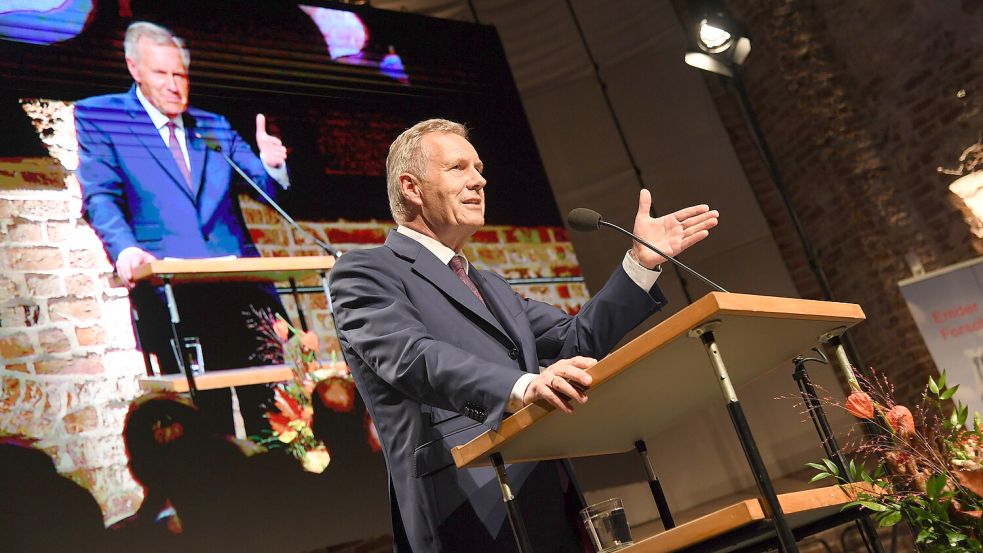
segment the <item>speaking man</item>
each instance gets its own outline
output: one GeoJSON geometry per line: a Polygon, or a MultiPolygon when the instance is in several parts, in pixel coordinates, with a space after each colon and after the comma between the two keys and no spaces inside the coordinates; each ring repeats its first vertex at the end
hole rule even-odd
{"type": "MultiPolygon", "coordinates": [[[[223,116],[188,106],[190,55],[182,40],[167,29],[148,22],[135,22],[128,27],[124,42],[125,64],[135,83],[128,92],[89,98],[76,103],[75,113],[80,159],[77,175],[82,187],[85,216],[102,242],[122,281],[129,287],[136,334],[142,351],[155,354],[164,373],[178,372],[170,340],[169,320],[161,290],[144,285],[134,286],[133,272],[136,267],[162,257],[199,258],[227,256],[254,257],[259,255],[244,224],[236,194],[251,191],[244,183],[233,181],[233,171],[216,148],[226,153],[270,195],[289,184],[285,164],[287,151],[279,139],[266,133],[264,115],[256,115],[256,142],[260,152],[259,158],[223,116]]],[[[184,335],[200,338],[206,370],[248,366],[265,362],[253,356],[260,345],[246,315],[252,310],[283,310],[273,287],[250,284],[181,285],[175,289],[184,335]]],[[[270,394],[264,387],[237,389],[247,431],[253,432],[265,426],[259,403],[270,394]]],[[[213,423],[221,412],[222,432],[232,431],[231,396],[226,389],[199,395],[202,411],[213,423]]]]}
{"type": "MultiPolygon", "coordinates": [[[[484,224],[486,181],[482,175],[483,165],[461,124],[439,119],[423,121],[402,133],[391,146],[387,161],[388,195],[393,216],[398,225],[382,247],[348,252],[332,270],[331,283],[339,338],[345,356],[380,435],[389,471],[396,551],[515,551],[493,468],[456,470],[449,450],[488,429],[497,429],[504,416],[531,402],[544,401],[565,412],[587,401],[588,369],[636,325],[667,303],[655,282],[664,258],[635,245],[602,290],[573,317],[550,305],[521,298],[499,274],[473,269],[460,252],[470,236],[484,224]]],[[[565,461],[513,464],[508,469],[535,551],[581,551],[576,513],[582,500],[573,486],[565,461]]],[[[649,217],[650,192],[641,191],[634,231],[673,256],[704,238],[717,223],[718,213],[705,206],[694,206],[660,218],[649,217]]]]}

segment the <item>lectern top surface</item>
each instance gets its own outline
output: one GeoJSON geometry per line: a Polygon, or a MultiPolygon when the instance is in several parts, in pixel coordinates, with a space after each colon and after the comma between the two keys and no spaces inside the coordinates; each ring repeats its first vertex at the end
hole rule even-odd
{"type": "Polygon", "coordinates": [[[689,336],[690,331],[710,321],[720,321],[713,334],[734,387],[748,383],[818,344],[825,333],[839,333],[865,319],[859,305],[798,299],[713,292],[676,313],[600,361],[589,370],[594,380],[586,403],[567,416],[542,403],[531,404],[504,420],[498,432],[489,431],[452,450],[458,467],[487,464],[490,453],[501,453],[505,462],[514,462],[618,453],[630,450],[636,440],[650,438],[680,416],[708,405],[725,405],[718,380],[701,340],[689,336]]]}
{"type": "Polygon", "coordinates": [[[301,256],[295,257],[221,258],[197,259],[171,259],[157,260],[134,269],[134,280],[147,280],[159,286],[166,278],[175,284],[194,282],[243,281],[262,282],[283,282],[291,278],[300,279],[327,271],[333,267],[336,258],[329,256],[301,256]]]}

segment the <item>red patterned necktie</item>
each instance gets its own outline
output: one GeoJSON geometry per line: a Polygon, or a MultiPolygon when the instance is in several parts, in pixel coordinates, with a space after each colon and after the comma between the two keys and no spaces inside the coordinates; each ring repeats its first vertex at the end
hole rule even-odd
{"type": "Polygon", "coordinates": [[[175,133],[176,124],[172,121],[168,121],[166,125],[169,131],[168,143],[168,147],[184,178],[187,186],[191,189],[191,175],[175,133]]]}
{"type": "Polygon", "coordinates": [[[453,256],[448,264],[454,271],[458,277],[472,292],[483,305],[485,302],[479,290],[469,276],[464,268],[464,258],[461,256],[453,256]]]}

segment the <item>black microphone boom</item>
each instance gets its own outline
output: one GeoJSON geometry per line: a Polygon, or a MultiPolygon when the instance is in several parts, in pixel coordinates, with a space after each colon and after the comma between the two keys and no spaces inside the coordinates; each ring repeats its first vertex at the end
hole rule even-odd
{"type": "Polygon", "coordinates": [[[567,222],[574,231],[590,232],[596,230],[602,225],[616,230],[624,234],[663,257],[678,267],[701,280],[712,288],[721,292],[728,292],[724,288],[689,267],[674,257],[663,252],[656,247],[629,231],[616,225],[603,220],[602,216],[598,212],[585,208],[574,208],[568,215],[567,222]]]}
{"type": "Polygon", "coordinates": [[[231,167],[254,189],[262,196],[266,203],[276,210],[279,215],[295,229],[299,232],[310,238],[314,243],[331,256],[338,256],[337,251],[332,247],[301,227],[292,217],[251,178],[224,152],[217,140],[213,137],[196,131],[194,137],[204,141],[207,148],[220,154],[231,167]]]}

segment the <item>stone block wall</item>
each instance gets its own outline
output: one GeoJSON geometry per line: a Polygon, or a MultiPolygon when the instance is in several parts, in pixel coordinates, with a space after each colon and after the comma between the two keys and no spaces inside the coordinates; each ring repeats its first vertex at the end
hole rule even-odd
{"type": "MultiPolygon", "coordinates": [[[[749,30],[753,49],[743,69],[744,82],[804,230],[828,276],[835,299],[862,304],[868,320],[851,333],[863,363],[890,375],[900,401],[916,400],[935,367],[896,285],[920,264],[929,272],[978,255],[982,250],[959,208],[963,202],[947,189],[956,177],[938,172],[939,167],[957,168],[962,151],[979,142],[982,130],[983,76],[979,62],[983,47],[977,37],[983,11],[981,2],[852,2],[845,0],[731,0],[724,2],[749,30]]],[[[704,72],[705,80],[801,295],[821,299],[821,292],[784,206],[763,164],[732,86],[721,77],[704,72]]],[[[688,26],[687,1],[673,0],[681,20],[688,26]]]]}

